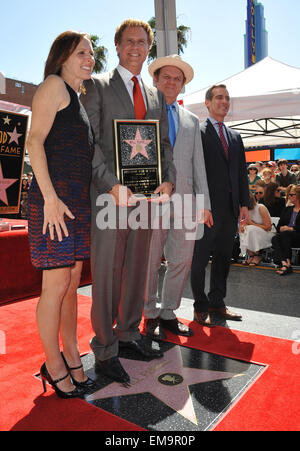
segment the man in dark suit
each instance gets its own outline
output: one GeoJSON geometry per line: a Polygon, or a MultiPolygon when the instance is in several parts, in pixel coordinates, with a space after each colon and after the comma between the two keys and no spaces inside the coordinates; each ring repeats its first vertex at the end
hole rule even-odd
{"type": "Polygon", "coordinates": [[[202,239],[196,241],[191,272],[191,284],[195,301],[194,306],[194,319],[202,325],[213,326],[208,312],[214,312],[226,319],[233,320],[242,320],[241,316],[230,311],[225,304],[227,278],[229,272],[234,240],[238,225],[238,220],[243,221],[248,218],[249,196],[249,191],[244,147],[240,135],[236,132],[224,126],[223,122],[230,108],[230,97],[225,85],[217,85],[209,89],[206,94],[206,105],[209,111],[209,117],[201,126],[201,132],[213,220],[213,227],[209,228],[205,225],[204,235],[202,239]],[[212,256],[210,283],[210,290],[207,296],[205,292],[205,270],[210,256],[212,256]]]}
{"type": "Polygon", "coordinates": [[[151,348],[140,336],[139,325],[142,315],[146,265],[151,232],[150,228],[134,230],[130,227],[128,220],[133,207],[131,203],[132,193],[127,187],[120,184],[115,171],[115,157],[113,119],[158,119],[160,124],[163,182],[155,191],[168,198],[175,184],[176,171],[173,163],[172,150],[168,135],[168,122],[164,97],[155,88],[145,85],[141,79],[140,72],[153,42],[153,34],[150,26],[142,21],[130,19],[122,23],[118,28],[115,35],[115,44],[119,59],[119,66],[110,73],[96,76],[86,84],[86,94],[82,99],[90,120],[95,136],[95,153],[93,163],[93,174],[91,188],[92,218],[91,251],[91,263],[93,282],[92,295],[93,299],[91,316],[95,335],[90,344],[94,353],[98,370],[116,381],[128,383],[130,379],[118,358],[119,345],[131,349],[147,358],[162,357],[162,352],[151,348]],[[99,195],[113,199],[116,206],[111,207],[117,218],[116,227],[99,227],[98,216],[104,206],[99,195]]]}

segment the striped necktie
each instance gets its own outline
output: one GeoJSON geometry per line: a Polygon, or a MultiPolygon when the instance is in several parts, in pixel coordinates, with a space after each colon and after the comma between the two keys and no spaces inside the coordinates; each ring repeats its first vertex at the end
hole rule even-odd
{"type": "Polygon", "coordinates": [[[133,83],[134,81],[133,94],[134,106],[136,119],[140,119],[141,120],[145,118],[146,114],[146,109],[144,100],[140,85],[135,75],[132,79],[133,83]]]}
{"type": "Polygon", "coordinates": [[[168,105],[167,103],[168,122],[169,124],[169,137],[172,147],[174,147],[176,139],[176,132],[175,121],[174,119],[172,110],[176,110],[175,105],[168,105]]]}
{"type": "Polygon", "coordinates": [[[219,128],[219,133],[220,139],[222,143],[225,153],[227,160],[229,157],[229,147],[227,143],[226,139],[224,135],[223,128],[223,124],[222,122],[218,122],[219,128]]]}

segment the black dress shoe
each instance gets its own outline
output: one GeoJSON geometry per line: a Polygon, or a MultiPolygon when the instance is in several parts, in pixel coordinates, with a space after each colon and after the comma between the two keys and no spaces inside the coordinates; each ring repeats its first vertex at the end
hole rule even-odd
{"type": "Polygon", "coordinates": [[[128,384],[130,382],[130,378],[126,371],[124,369],[120,362],[118,357],[114,357],[103,361],[101,361],[96,358],[95,361],[95,368],[96,372],[99,372],[103,374],[113,380],[117,382],[128,384]]]}
{"type": "Polygon", "coordinates": [[[159,318],[156,318],[152,319],[145,319],[144,324],[146,335],[147,336],[155,340],[162,340],[166,339],[166,335],[160,326],[160,320],[159,318]]]}
{"type": "Polygon", "coordinates": [[[140,354],[145,357],[154,359],[155,358],[159,358],[163,357],[163,353],[159,350],[152,349],[145,341],[141,338],[142,339],[125,342],[120,341],[119,344],[120,348],[133,350],[134,351],[139,354],[140,354]]]}
{"type": "Polygon", "coordinates": [[[170,331],[176,335],[181,336],[185,336],[189,337],[193,335],[193,331],[187,326],[179,321],[177,318],[170,320],[166,320],[161,318],[160,321],[162,327],[170,331]]]}

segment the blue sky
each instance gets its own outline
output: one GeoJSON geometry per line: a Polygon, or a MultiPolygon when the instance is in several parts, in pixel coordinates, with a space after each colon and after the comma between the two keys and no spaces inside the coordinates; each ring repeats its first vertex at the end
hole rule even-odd
{"type": "MultiPolygon", "coordinates": [[[[96,0],[0,0],[0,71],[7,77],[39,84],[42,80],[44,64],[51,45],[56,36],[67,29],[75,29],[98,35],[101,40],[101,44],[108,48],[108,70],[114,69],[118,62],[113,42],[116,27],[126,18],[133,17],[148,21],[154,14],[154,0],[116,0],[112,1],[96,0]]],[[[177,23],[191,27],[191,38],[183,56],[195,69],[195,79],[187,86],[186,93],[193,92],[230,77],[244,69],[244,40],[246,13],[246,0],[176,0],[177,23]]],[[[262,0],[265,10],[266,24],[269,35],[269,56],[292,66],[300,67],[300,0],[262,0]]],[[[150,83],[146,62],[142,77],[150,83]]]]}

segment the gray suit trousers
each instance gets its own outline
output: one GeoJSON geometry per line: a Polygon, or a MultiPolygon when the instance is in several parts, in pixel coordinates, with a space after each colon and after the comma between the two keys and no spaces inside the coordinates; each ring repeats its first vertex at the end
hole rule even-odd
{"type": "Polygon", "coordinates": [[[91,341],[91,347],[96,357],[100,360],[105,360],[118,355],[118,342],[136,340],[140,338],[139,326],[141,319],[143,307],[143,299],[146,271],[145,257],[148,253],[151,233],[150,229],[146,230],[116,229],[98,230],[94,219],[92,225],[91,265],[93,282],[92,291],[93,300],[91,314],[92,325],[96,335],[91,341]]]}
{"type": "Polygon", "coordinates": [[[171,217],[171,228],[168,230],[153,230],[151,238],[147,270],[147,275],[144,300],[144,314],[146,318],[153,318],[160,317],[167,320],[176,318],[175,312],[180,306],[182,295],[190,269],[192,262],[195,240],[187,240],[186,237],[191,231],[184,228],[178,230],[174,228],[174,221],[171,217]],[[163,282],[160,309],[157,304],[158,300],[158,288],[159,270],[161,263],[161,258],[163,253],[168,263],[163,282]]]}

